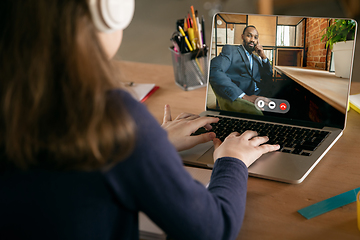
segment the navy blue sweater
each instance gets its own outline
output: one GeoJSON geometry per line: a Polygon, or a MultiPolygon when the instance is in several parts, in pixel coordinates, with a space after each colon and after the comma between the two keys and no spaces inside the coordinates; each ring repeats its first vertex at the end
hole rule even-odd
{"type": "Polygon", "coordinates": [[[102,170],[90,172],[76,171],[60,172],[56,171],[38,170],[23,172],[4,172],[0,174],[0,239],[139,239],[138,212],[142,211],[146,214],[173,239],[235,239],[242,224],[245,208],[248,172],[244,163],[235,158],[221,158],[216,161],[208,189],[193,179],[183,167],[180,157],[167,138],[167,134],[147,110],[145,106],[137,102],[126,92],[120,90],[111,92],[111,98],[115,103],[122,101],[127,107],[137,126],[137,137],[135,149],[127,159],[118,163],[109,170],[102,170]]]}

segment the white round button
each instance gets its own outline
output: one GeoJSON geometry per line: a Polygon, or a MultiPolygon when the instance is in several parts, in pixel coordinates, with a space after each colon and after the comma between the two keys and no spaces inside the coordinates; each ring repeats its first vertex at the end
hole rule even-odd
{"type": "Polygon", "coordinates": [[[269,108],[271,109],[275,109],[276,105],[276,104],[274,101],[270,101],[268,105],[269,108]]]}
{"type": "Polygon", "coordinates": [[[259,100],[257,103],[257,105],[259,108],[263,108],[265,106],[265,102],[263,100],[259,100]]]}

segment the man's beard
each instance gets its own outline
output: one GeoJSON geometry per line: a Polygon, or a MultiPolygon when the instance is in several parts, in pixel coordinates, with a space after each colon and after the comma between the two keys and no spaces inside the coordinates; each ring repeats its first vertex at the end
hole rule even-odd
{"type": "Polygon", "coordinates": [[[255,45],[253,47],[249,45],[251,43],[246,43],[244,42],[243,44],[246,50],[250,53],[251,53],[255,50],[255,46],[256,46],[254,42],[253,44],[255,45]]]}

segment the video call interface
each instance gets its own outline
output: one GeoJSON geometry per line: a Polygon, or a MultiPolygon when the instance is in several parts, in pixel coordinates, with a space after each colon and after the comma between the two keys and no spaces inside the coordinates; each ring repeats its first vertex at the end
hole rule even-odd
{"type": "MultiPolygon", "coordinates": [[[[347,97],[350,81],[348,76],[336,77],[334,71],[334,57],[330,48],[325,46],[327,38],[323,36],[327,29],[336,20],[327,18],[312,18],[289,16],[265,16],[221,13],[214,16],[214,21],[211,41],[210,58],[209,83],[207,101],[207,109],[212,110],[219,110],[261,116],[270,116],[324,124],[341,128],[344,124],[347,102],[347,97]]],[[[347,67],[350,73],[352,63],[351,58],[347,67]]]]}

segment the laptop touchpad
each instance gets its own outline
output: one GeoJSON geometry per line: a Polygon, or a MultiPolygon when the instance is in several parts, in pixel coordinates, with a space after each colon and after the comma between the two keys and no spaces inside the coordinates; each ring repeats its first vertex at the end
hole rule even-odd
{"type": "MultiPolygon", "coordinates": [[[[199,144],[194,147],[190,149],[179,152],[180,155],[184,162],[192,162],[196,161],[205,153],[211,148],[213,147],[213,143],[211,140],[210,142],[199,144]]],[[[212,156],[212,152],[211,150],[211,154],[212,156]]],[[[213,164],[213,159],[212,162],[213,164]]]]}
{"type": "Polygon", "coordinates": [[[197,161],[203,163],[204,163],[208,166],[207,167],[213,168],[214,162],[213,157],[214,147],[212,146],[209,150],[204,153],[197,161]]]}

